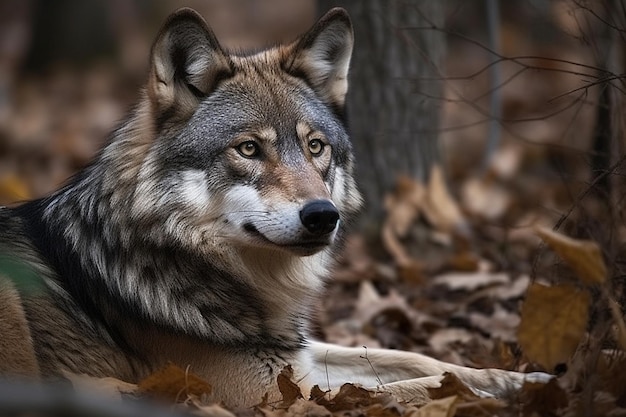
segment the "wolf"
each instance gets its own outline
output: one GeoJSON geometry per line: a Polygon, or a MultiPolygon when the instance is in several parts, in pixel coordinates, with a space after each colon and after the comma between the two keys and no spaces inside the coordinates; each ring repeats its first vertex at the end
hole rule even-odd
{"type": "Polygon", "coordinates": [[[152,45],[149,76],[139,102],[91,164],[53,195],[0,211],[0,375],[54,381],[75,373],[137,382],[171,362],[206,378],[214,387],[210,398],[232,407],[252,406],[267,393],[269,399],[281,399],[275,379],[284,367],[291,366],[296,380],[305,391],[317,384],[335,391],[346,381],[393,393],[403,400],[428,401],[428,388],[439,385],[445,371],[453,373],[481,395],[500,396],[519,388],[524,381],[547,381],[548,374],[525,374],[493,369],[474,369],[449,364],[416,353],[379,349],[364,349],[335,346],[309,339],[309,318],[323,288],[339,239],[362,202],[353,177],[353,157],[346,124],[345,108],[349,66],[354,41],[350,17],[342,8],[329,11],[307,33],[290,43],[248,53],[227,53],[201,16],[191,9],[181,9],[169,17],[152,45]]]}

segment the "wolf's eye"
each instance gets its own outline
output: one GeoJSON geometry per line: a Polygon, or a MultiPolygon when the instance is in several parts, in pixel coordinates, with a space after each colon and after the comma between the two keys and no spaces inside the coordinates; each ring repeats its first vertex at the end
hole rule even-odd
{"type": "Polygon", "coordinates": [[[321,154],[324,149],[325,145],[320,139],[314,139],[310,140],[308,145],[309,147],[309,151],[310,151],[312,155],[316,156],[321,154]]]}
{"type": "Polygon", "coordinates": [[[243,156],[247,158],[253,158],[259,155],[260,151],[259,147],[257,143],[253,141],[245,141],[237,146],[238,152],[243,156]]]}

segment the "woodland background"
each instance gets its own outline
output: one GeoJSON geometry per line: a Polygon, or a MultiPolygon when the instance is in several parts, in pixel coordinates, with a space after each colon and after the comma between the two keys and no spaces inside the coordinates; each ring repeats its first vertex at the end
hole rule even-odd
{"type": "MultiPolygon", "coordinates": [[[[357,176],[367,198],[367,208],[349,238],[316,317],[315,336],[328,341],[354,346],[395,348],[421,352],[462,365],[554,372],[560,378],[545,387],[528,385],[514,399],[479,399],[451,377],[442,389],[433,391],[434,402],[420,408],[350,386],[339,397],[310,396],[282,381],[285,399],[281,404],[262,403],[253,410],[229,410],[202,402],[208,382],[190,383],[183,370],[169,369],[136,387],[113,381],[73,380],[78,392],[89,386],[117,398],[152,395],[183,404],[167,411],[205,415],[259,414],[268,417],[290,415],[450,416],[455,415],[626,415],[626,328],[624,324],[626,227],[624,220],[624,88],[626,4],[623,0],[520,0],[510,1],[346,0],[184,1],[110,0],[0,0],[0,204],[8,205],[49,194],[89,161],[134,101],[146,75],[150,43],[167,14],[184,4],[200,10],[226,48],[247,48],[296,37],[332,5],[343,5],[353,17],[356,33],[356,50],[351,73],[350,120],[357,156],[357,176]]],[[[24,392],[0,384],[0,412],[38,404],[58,411],[59,402],[33,391],[24,392]]],[[[83,402],[61,396],[66,414],[97,411],[105,415],[156,415],[143,409],[113,410],[101,401],[83,402]]]]}

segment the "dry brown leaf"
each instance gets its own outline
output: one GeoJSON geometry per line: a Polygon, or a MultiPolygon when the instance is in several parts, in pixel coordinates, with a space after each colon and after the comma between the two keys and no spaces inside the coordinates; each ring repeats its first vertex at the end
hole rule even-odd
{"type": "Polygon", "coordinates": [[[399,278],[402,282],[406,282],[417,285],[424,283],[424,267],[418,262],[414,260],[410,260],[403,265],[399,265],[398,269],[397,274],[399,278]]]}
{"type": "Polygon", "coordinates": [[[512,179],[520,170],[524,153],[522,147],[518,144],[504,144],[499,149],[495,151],[490,163],[490,170],[494,176],[500,179],[512,179]]]}
{"type": "Polygon", "coordinates": [[[381,230],[382,243],[399,266],[410,264],[411,258],[400,241],[404,237],[408,234],[411,226],[415,223],[419,216],[425,193],[425,189],[423,185],[407,177],[399,177],[394,192],[385,198],[386,218],[381,230]]]}
{"type": "Polygon", "coordinates": [[[591,285],[604,283],[607,275],[607,269],[599,247],[596,242],[585,240],[577,240],[556,232],[548,228],[542,227],[536,227],[536,232],[574,271],[584,284],[591,285]]]}
{"type": "Polygon", "coordinates": [[[453,415],[457,414],[465,416],[489,416],[494,415],[500,410],[504,408],[506,404],[494,398],[481,398],[476,394],[453,374],[446,373],[441,383],[441,387],[428,390],[431,398],[441,401],[442,399],[455,398],[455,410],[453,415]]]}
{"type": "Polygon", "coordinates": [[[318,400],[326,400],[328,401],[330,396],[329,391],[322,391],[319,386],[320,385],[314,385],[311,390],[309,399],[312,401],[318,402],[318,400]]]}
{"type": "Polygon", "coordinates": [[[493,180],[483,178],[479,179],[469,179],[463,186],[461,194],[463,206],[469,213],[480,218],[492,221],[501,218],[512,205],[512,198],[510,192],[505,189],[501,186],[493,182],[493,180]]]}
{"type": "Polygon", "coordinates": [[[456,343],[467,344],[474,340],[475,334],[466,329],[455,327],[447,327],[435,331],[428,339],[428,344],[437,352],[449,352],[451,345],[456,343]]]}
{"type": "Polygon", "coordinates": [[[482,398],[475,400],[466,402],[458,403],[456,415],[467,417],[489,417],[499,415],[500,411],[507,408],[507,404],[500,400],[493,398],[482,398]]]}
{"type": "Polygon", "coordinates": [[[553,370],[556,365],[567,361],[575,351],[585,332],[587,325],[589,313],[590,297],[589,293],[568,285],[562,285],[550,287],[538,284],[533,284],[528,288],[527,296],[522,308],[520,326],[518,332],[518,340],[529,359],[542,365],[548,370],[553,370]]]}
{"type": "Polygon", "coordinates": [[[376,395],[372,392],[352,384],[344,384],[336,395],[329,400],[319,388],[312,390],[311,397],[316,403],[325,407],[332,412],[351,410],[357,408],[366,407],[386,401],[389,396],[376,395]]]}
{"type": "Polygon", "coordinates": [[[282,398],[281,408],[287,408],[293,404],[297,399],[304,398],[299,387],[293,380],[294,373],[292,367],[289,365],[282,369],[280,373],[277,377],[277,383],[280,391],[283,397],[282,398]]]}
{"type": "Polygon", "coordinates": [[[432,168],[425,198],[422,208],[424,214],[427,219],[434,228],[440,231],[448,233],[455,233],[463,236],[467,235],[469,231],[469,227],[461,211],[457,202],[452,196],[448,189],[442,169],[438,165],[434,165],[432,168]]]}
{"type": "Polygon", "coordinates": [[[626,390],[623,388],[626,387],[626,352],[622,351],[603,351],[598,359],[597,368],[598,381],[600,385],[598,389],[609,392],[622,401],[622,405],[626,407],[626,390]]]}
{"type": "Polygon", "coordinates": [[[471,291],[475,291],[476,289],[501,284],[508,284],[511,280],[510,276],[505,273],[473,272],[469,273],[459,272],[453,272],[437,276],[431,280],[434,285],[442,285],[454,291],[460,290],[471,291]]]}
{"type": "Polygon", "coordinates": [[[525,294],[530,282],[530,277],[527,275],[522,275],[513,280],[513,282],[509,285],[502,285],[488,288],[485,292],[490,297],[500,300],[506,300],[514,298],[519,298],[525,294]]]}
{"type": "Polygon", "coordinates": [[[473,393],[470,388],[461,381],[456,375],[446,372],[441,382],[441,386],[436,388],[428,388],[430,398],[435,399],[440,399],[452,396],[454,396],[463,401],[473,401],[479,399],[480,397],[473,393]]]}
{"type": "Polygon", "coordinates": [[[397,409],[388,407],[382,404],[379,403],[371,405],[364,410],[364,414],[368,417],[399,417],[401,414],[397,409]]]}
{"type": "Polygon", "coordinates": [[[190,372],[170,363],[168,365],[139,382],[139,391],[164,400],[172,402],[181,402],[186,400],[189,395],[194,395],[199,397],[210,394],[212,390],[211,385],[203,379],[190,372]]]}
{"type": "MultiPolygon", "coordinates": [[[[358,299],[355,309],[355,322],[359,323],[365,334],[371,336],[375,333],[373,328],[382,327],[388,327],[388,330],[393,331],[398,324],[403,324],[409,329],[420,320],[416,311],[408,305],[406,298],[400,295],[395,289],[391,289],[387,295],[381,296],[371,282],[367,281],[363,281],[360,286],[358,299]],[[389,327],[393,322],[394,326],[389,327]]],[[[399,332],[406,334],[407,328],[404,332],[399,332]]]]}
{"type": "Polygon", "coordinates": [[[332,415],[330,411],[324,407],[318,404],[313,401],[309,401],[302,399],[298,399],[291,405],[287,411],[286,415],[296,417],[329,417],[332,415]]]}
{"type": "Polygon", "coordinates": [[[519,324],[520,319],[518,314],[510,312],[504,308],[499,304],[495,304],[493,313],[491,315],[487,315],[475,312],[469,313],[469,321],[474,327],[482,330],[485,334],[489,334],[489,337],[510,342],[516,342],[516,330],[519,324]]]}
{"type": "Polygon", "coordinates": [[[479,270],[480,266],[480,259],[476,257],[476,255],[466,251],[464,251],[453,255],[447,261],[449,268],[456,271],[471,272],[475,272],[479,270]]]}
{"type": "Polygon", "coordinates": [[[453,417],[456,413],[458,398],[457,396],[452,396],[434,400],[406,415],[405,417],[453,417]]]}
{"type": "Polygon", "coordinates": [[[521,391],[521,398],[523,406],[524,415],[532,415],[532,413],[537,413],[537,415],[555,415],[557,410],[564,408],[568,405],[568,401],[566,393],[558,384],[557,379],[552,379],[547,383],[539,383],[525,382],[521,391]]]}

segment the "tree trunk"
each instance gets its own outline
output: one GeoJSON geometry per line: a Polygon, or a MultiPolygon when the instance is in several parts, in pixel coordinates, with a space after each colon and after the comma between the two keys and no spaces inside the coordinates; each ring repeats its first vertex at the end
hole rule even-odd
{"type": "Polygon", "coordinates": [[[351,65],[348,101],[348,117],[352,140],[355,148],[358,180],[366,201],[366,209],[364,215],[365,226],[377,227],[383,219],[383,197],[394,185],[398,175],[407,175],[419,180],[426,179],[434,162],[439,160],[437,133],[441,92],[440,71],[445,44],[444,34],[433,27],[441,28],[444,11],[443,1],[421,0],[319,0],[320,13],[325,13],[330,7],[341,6],[348,11],[352,19],[355,31],[355,49],[351,65]]]}

